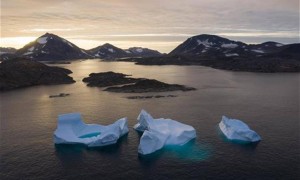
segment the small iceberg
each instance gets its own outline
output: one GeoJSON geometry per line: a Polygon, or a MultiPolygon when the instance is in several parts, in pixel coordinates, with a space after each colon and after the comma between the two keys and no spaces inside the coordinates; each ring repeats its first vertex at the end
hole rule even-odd
{"type": "Polygon", "coordinates": [[[128,132],[127,118],[123,118],[118,120],[114,123],[106,126],[97,124],[85,124],[82,120],[80,113],[72,113],[68,114],[63,114],[58,116],[58,123],[57,128],[54,133],[54,144],[83,144],[89,147],[105,146],[108,145],[115,144],[120,137],[124,135],[128,132]]]}
{"type": "Polygon", "coordinates": [[[167,145],[183,145],[196,137],[196,133],[195,129],[191,126],[181,123],[171,119],[166,119],[162,118],[158,119],[152,119],[154,118],[143,109],[137,118],[138,122],[134,127],[134,129],[144,133],[140,139],[140,143],[138,148],[138,152],[143,155],[150,154],[156,151],[161,149],[167,145]]]}
{"type": "Polygon", "coordinates": [[[226,137],[230,140],[237,140],[247,142],[257,142],[261,140],[261,137],[254,131],[249,128],[249,126],[240,120],[234,119],[230,119],[225,116],[222,116],[222,119],[220,123],[219,122],[219,127],[220,129],[226,137]]]}

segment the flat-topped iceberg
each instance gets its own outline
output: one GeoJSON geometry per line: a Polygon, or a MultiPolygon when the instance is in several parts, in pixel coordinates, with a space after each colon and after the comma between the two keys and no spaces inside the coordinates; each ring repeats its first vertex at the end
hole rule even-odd
{"type": "Polygon", "coordinates": [[[225,116],[222,116],[222,119],[220,123],[219,122],[219,127],[220,129],[226,137],[230,140],[237,140],[247,142],[256,142],[261,140],[261,137],[254,131],[249,128],[249,126],[240,120],[234,119],[230,119],[225,116]]]}
{"type": "Polygon", "coordinates": [[[82,120],[80,113],[72,113],[68,114],[58,115],[58,123],[57,128],[54,133],[54,144],[84,144],[89,147],[104,146],[116,143],[119,138],[128,132],[127,118],[123,118],[118,120],[114,123],[106,126],[97,124],[85,124],[82,120]]]}
{"type": "Polygon", "coordinates": [[[165,119],[163,118],[155,119],[149,114],[146,111],[142,110],[137,119],[138,123],[134,127],[134,129],[144,133],[140,139],[140,143],[138,149],[139,153],[144,155],[152,153],[162,148],[166,145],[183,145],[196,137],[196,133],[195,129],[191,126],[181,123],[171,119],[165,119]]]}

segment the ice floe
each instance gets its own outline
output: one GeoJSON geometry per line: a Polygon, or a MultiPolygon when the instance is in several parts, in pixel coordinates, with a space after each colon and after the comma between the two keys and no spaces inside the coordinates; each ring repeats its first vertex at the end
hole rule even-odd
{"type": "Polygon", "coordinates": [[[162,148],[166,145],[183,145],[196,137],[196,131],[193,127],[179,122],[171,119],[166,119],[162,118],[156,119],[152,119],[154,118],[143,109],[137,118],[138,122],[133,128],[138,131],[143,132],[143,134],[140,139],[140,143],[138,148],[138,152],[143,155],[150,154],[162,148]]]}
{"type": "Polygon", "coordinates": [[[222,119],[220,123],[219,122],[219,127],[220,129],[227,138],[227,139],[232,140],[237,140],[247,142],[256,142],[261,140],[261,137],[254,131],[249,128],[249,126],[240,120],[227,118],[226,116],[222,116],[222,119]]]}
{"type": "Polygon", "coordinates": [[[84,144],[90,147],[104,146],[116,143],[119,138],[129,132],[128,131],[127,118],[123,118],[118,120],[114,123],[106,126],[97,124],[85,124],[82,120],[80,113],[72,113],[68,114],[63,114],[58,116],[58,121],[57,128],[54,133],[54,144],[84,144]]]}

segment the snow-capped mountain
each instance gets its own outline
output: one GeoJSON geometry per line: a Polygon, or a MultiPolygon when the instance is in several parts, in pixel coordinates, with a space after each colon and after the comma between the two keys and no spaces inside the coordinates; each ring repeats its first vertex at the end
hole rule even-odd
{"type": "Polygon", "coordinates": [[[188,39],[177,47],[172,51],[171,50],[170,55],[189,55],[204,56],[217,57],[252,56],[259,56],[280,51],[284,45],[279,43],[273,42],[266,42],[261,44],[249,45],[242,42],[237,41],[233,41],[219,36],[203,34],[203,35],[194,36],[188,39]]]}
{"type": "Polygon", "coordinates": [[[105,59],[110,60],[118,58],[126,57],[127,55],[127,54],[124,50],[114,46],[108,43],[105,44],[89,50],[87,52],[95,58],[105,59]]]}
{"type": "Polygon", "coordinates": [[[162,54],[158,51],[146,48],[138,47],[132,47],[130,48],[125,50],[126,53],[131,57],[152,57],[161,56],[162,54]]]}
{"type": "Polygon", "coordinates": [[[94,58],[98,58],[103,59],[112,60],[120,58],[139,57],[151,57],[160,56],[161,54],[160,52],[146,48],[138,47],[133,47],[125,50],[112,45],[108,43],[105,44],[92,49],[88,50],[88,53],[94,57],[94,58]]]}
{"type": "Polygon", "coordinates": [[[16,56],[25,58],[33,60],[43,61],[54,60],[62,60],[81,59],[92,58],[86,51],[78,47],[74,44],[56,35],[48,33],[46,33],[34,41],[26,45],[22,48],[18,50],[17,49],[16,56]]]}
{"type": "Polygon", "coordinates": [[[184,55],[213,55],[217,56],[222,54],[230,56],[234,56],[236,52],[234,50],[242,48],[248,45],[245,44],[245,43],[234,41],[224,38],[218,36],[212,35],[203,34],[203,35],[194,36],[190,38],[189,38],[184,42],[178,46],[172,51],[169,53],[172,55],[179,54],[184,55]]]}

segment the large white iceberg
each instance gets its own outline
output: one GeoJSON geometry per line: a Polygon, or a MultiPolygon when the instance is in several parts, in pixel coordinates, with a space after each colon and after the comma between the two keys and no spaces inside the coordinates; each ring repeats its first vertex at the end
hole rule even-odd
{"type": "Polygon", "coordinates": [[[162,118],[158,119],[153,119],[153,117],[145,111],[143,109],[137,118],[138,122],[134,127],[134,129],[144,133],[140,139],[140,143],[138,149],[139,153],[144,155],[152,153],[162,148],[166,145],[183,145],[196,137],[196,133],[195,129],[191,126],[181,123],[171,119],[166,119],[162,118]]]}
{"type": "Polygon", "coordinates": [[[226,137],[230,140],[237,140],[247,142],[256,142],[261,140],[261,137],[254,131],[249,128],[247,124],[246,124],[240,120],[234,119],[230,119],[225,116],[222,116],[222,119],[220,123],[219,122],[219,127],[220,129],[226,137]]]}
{"type": "Polygon", "coordinates": [[[89,147],[104,146],[116,143],[119,138],[128,132],[127,118],[123,118],[118,120],[114,123],[106,126],[97,124],[85,124],[82,120],[80,113],[72,113],[68,114],[58,115],[58,123],[57,128],[54,133],[54,144],[84,144],[89,147]]]}

